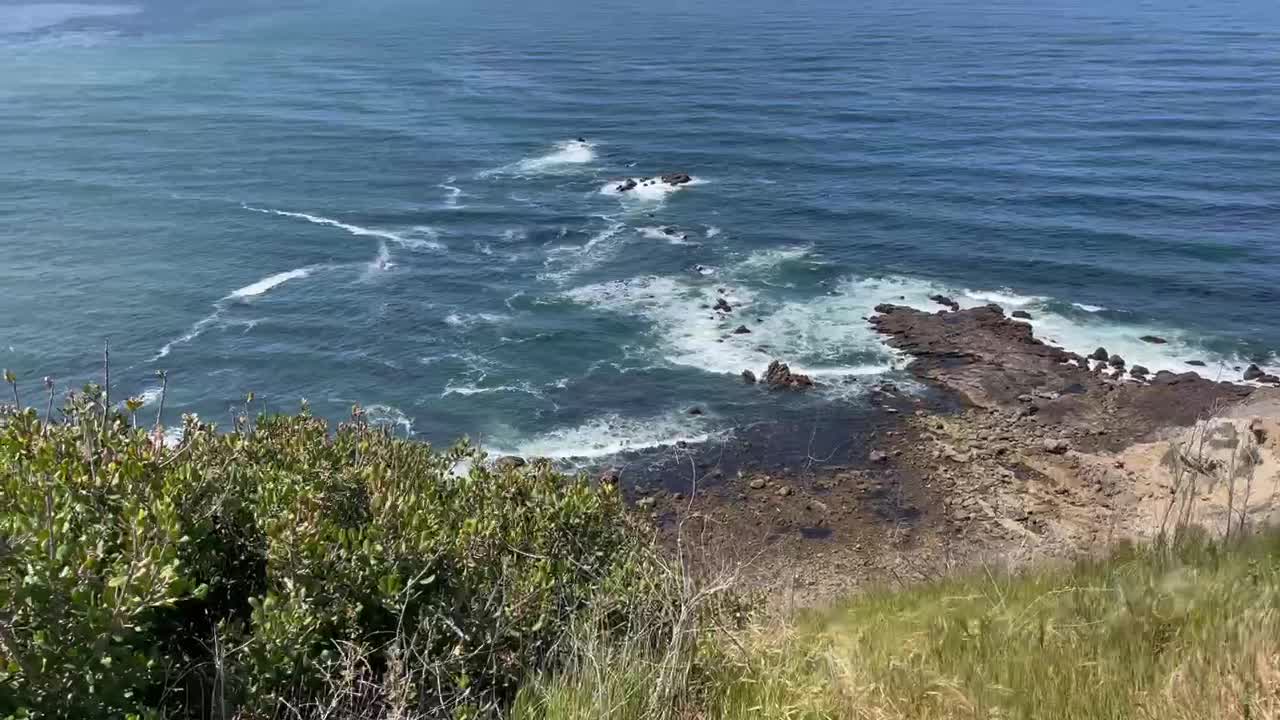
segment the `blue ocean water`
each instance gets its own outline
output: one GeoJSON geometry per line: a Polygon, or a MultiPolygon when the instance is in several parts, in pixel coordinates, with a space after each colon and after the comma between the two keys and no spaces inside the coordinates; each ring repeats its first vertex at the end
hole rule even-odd
{"type": "Polygon", "coordinates": [[[103,339],[112,341],[114,394],[156,398],[155,370],[169,370],[168,422],[189,411],[219,422],[251,390],[271,409],[294,409],[304,397],[315,411],[339,419],[356,403],[412,435],[443,444],[465,434],[494,451],[599,458],[620,450],[712,437],[773,418],[860,405],[871,384],[901,379],[902,360],[882,345],[864,321],[879,301],[928,306],[931,293],[1030,311],[1038,333],[1076,351],[1102,345],[1154,370],[1204,360],[1209,374],[1234,377],[1245,360],[1277,366],[1280,326],[1280,4],[1266,0],[1081,0],[651,1],[261,0],[44,3],[0,1],[0,364],[18,371],[28,395],[50,374],[64,387],[96,378],[103,339]],[[815,375],[825,387],[805,396],[769,394],[738,379],[777,357],[815,375]],[[678,170],[696,178],[676,191],[645,180],[678,170]],[[736,309],[722,316],[708,309],[722,296],[736,309]],[[626,177],[642,181],[630,194],[613,190],[626,177]]]}

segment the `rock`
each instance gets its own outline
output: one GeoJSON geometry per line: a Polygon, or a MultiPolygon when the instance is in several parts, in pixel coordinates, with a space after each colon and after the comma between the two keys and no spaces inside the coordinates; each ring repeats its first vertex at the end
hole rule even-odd
{"type": "Polygon", "coordinates": [[[661,181],[669,185],[676,186],[686,184],[692,181],[692,177],[685,173],[678,173],[665,174],[661,177],[661,181]]]}
{"type": "Polygon", "coordinates": [[[1151,372],[1143,366],[1139,365],[1134,365],[1130,370],[1130,375],[1136,378],[1144,378],[1151,372]]]}
{"type": "Polygon", "coordinates": [[[1112,367],[1118,369],[1123,369],[1126,364],[1122,357],[1117,354],[1114,354],[1109,357],[1108,364],[1112,367]]]}
{"type": "Polygon", "coordinates": [[[948,307],[954,311],[958,311],[960,308],[959,304],[951,298],[940,294],[931,295],[929,299],[938,304],[948,307]]]}
{"type": "Polygon", "coordinates": [[[1016,310],[1011,313],[1011,317],[1015,318],[1028,320],[1032,319],[1031,313],[1021,310],[1016,310]]]}
{"type": "Polygon", "coordinates": [[[508,470],[522,467],[527,464],[524,458],[517,456],[504,456],[499,458],[494,462],[494,466],[500,470],[508,470]]]}
{"type": "Polygon", "coordinates": [[[1148,343],[1155,344],[1166,344],[1167,340],[1161,337],[1152,335],[1145,335],[1138,338],[1141,340],[1148,343]]]}
{"type": "Polygon", "coordinates": [[[636,501],[635,505],[638,509],[645,510],[652,509],[656,504],[656,498],[651,496],[652,497],[646,497],[636,501]]]}
{"type": "Polygon", "coordinates": [[[1104,347],[1099,347],[1088,357],[1091,359],[1103,362],[1107,362],[1111,356],[1104,347]]]}
{"type": "Polygon", "coordinates": [[[790,487],[786,486],[782,486],[777,489],[776,495],[780,497],[786,497],[791,495],[793,491],[790,487]]]}
{"type": "Polygon", "coordinates": [[[740,325],[732,332],[737,335],[746,334],[750,334],[752,331],[744,325],[740,325]]]}
{"type": "Polygon", "coordinates": [[[1255,364],[1251,364],[1244,370],[1243,379],[1247,381],[1256,380],[1266,374],[1255,364]]]}
{"type": "Polygon", "coordinates": [[[769,385],[771,389],[801,389],[813,386],[813,382],[811,378],[805,375],[791,372],[788,365],[778,360],[774,360],[769,364],[764,377],[764,382],[769,385]]]}
{"type": "Polygon", "coordinates": [[[627,192],[638,186],[636,180],[628,178],[614,188],[619,192],[627,192]]]}
{"type": "Polygon", "coordinates": [[[748,369],[741,372],[741,376],[745,383],[750,384],[755,384],[757,380],[754,372],[748,369]]]}
{"type": "Polygon", "coordinates": [[[1070,444],[1067,440],[1060,438],[1045,438],[1042,442],[1042,448],[1047,452],[1053,454],[1065,454],[1070,448],[1070,444]]]}
{"type": "Polygon", "coordinates": [[[662,233],[668,236],[675,236],[678,234],[678,230],[671,226],[665,226],[660,229],[662,233]]]}
{"type": "Polygon", "coordinates": [[[699,416],[704,414],[704,411],[699,407],[694,406],[690,408],[687,413],[692,416],[699,416]]]}
{"type": "Polygon", "coordinates": [[[616,485],[620,482],[621,476],[620,471],[615,468],[611,468],[604,471],[599,478],[599,483],[602,485],[616,485]]]}
{"type": "Polygon", "coordinates": [[[874,463],[880,463],[887,462],[888,456],[884,451],[874,450],[869,453],[869,460],[874,463]]]}
{"type": "Polygon", "coordinates": [[[1186,361],[1188,365],[1199,367],[1206,367],[1206,362],[1199,360],[1190,360],[1186,361]]]}
{"type": "Polygon", "coordinates": [[[753,478],[749,483],[749,487],[756,490],[763,489],[766,485],[766,481],[762,478],[753,478]]]}
{"type": "Polygon", "coordinates": [[[1280,377],[1270,374],[1265,374],[1257,378],[1257,382],[1267,384],[1280,384],[1280,377]]]}
{"type": "Polygon", "coordinates": [[[1089,362],[1088,358],[1082,357],[1078,357],[1076,362],[1079,367],[1084,370],[1089,370],[1090,368],[1089,362]]]}
{"type": "Polygon", "coordinates": [[[727,313],[733,310],[732,306],[722,297],[720,297],[712,308],[718,311],[727,313]]]}

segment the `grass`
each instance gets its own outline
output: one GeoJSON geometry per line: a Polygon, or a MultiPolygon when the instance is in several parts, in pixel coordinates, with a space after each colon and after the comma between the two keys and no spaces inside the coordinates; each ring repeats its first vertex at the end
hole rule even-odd
{"type": "Polygon", "coordinates": [[[1228,546],[1195,538],[1182,540],[1178,549],[1124,547],[1108,558],[1012,575],[984,571],[916,587],[874,590],[789,620],[769,619],[731,630],[706,623],[695,629],[691,650],[680,655],[633,646],[586,644],[569,670],[526,685],[512,714],[517,718],[898,718],[1245,719],[1280,718],[1280,534],[1271,533],[1228,546]],[[676,689],[657,690],[679,665],[684,682],[676,689]]]}

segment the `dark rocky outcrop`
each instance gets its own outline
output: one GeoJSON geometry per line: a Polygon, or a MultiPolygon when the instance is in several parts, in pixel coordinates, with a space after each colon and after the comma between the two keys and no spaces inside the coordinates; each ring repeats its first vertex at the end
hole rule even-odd
{"type": "Polygon", "coordinates": [[[615,189],[619,192],[627,192],[637,187],[637,181],[633,179],[628,178],[616,186],[615,189]]]}
{"type": "Polygon", "coordinates": [[[1250,364],[1245,370],[1243,374],[1243,379],[1247,381],[1252,381],[1261,378],[1265,373],[1255,364],[1250,364]]]}
{"type": "Polygon", "coordinates": [[[758,381],[753,371],[749,370],[742,371],[741,376],[744,381],[748,384],[754,384],[758,381]]]}
{"type": "Polygon", "coordinates": [[[723,297],[720,297],[712,308],[716,310],[725,313],[732,312],[733,308],[723,297]]]}
{"type": "Polygon", "coordinates": [[[1106,363],[1110,359],[1110,355],[1106,349],[1102,347],[1098,347],[1089,357],[1091,359],[1106,363]]]}
{"type": "Polygon", "coordinates": [[[813,386],[814,382],[809,376],[798,373],[792,373],[788,365],[778,360],[773,360],[767,368],[763,381],[772,389],[802,389],[813,386]]]}
{"type": "MultiPolygon", "coordinates": [[[[881,304],[870,321],[890,345],[913,357],[908,368],[915,376],[958,394],[964,401],[983,408],[1002,408],[1035,416],[1037,424],[1071,424],[1106,427],[1106,435],[1089,435],[1092,446],[1120,446],[1157,428],[1191,424],[1211,408],[1249,396],[1251,387],[1211,381],[1192,373],[1159,373],[1142,383],[1117,383],[1112,373],[1099,373],[1079,366],[1079,356],[1036,339],[1031,324],[1010,319],[995,307],[987,306],[946,313],[932,313],[892,304],[881,304]]],[[[1101,348],[1090,356],[1110,364],[1111,355],[1101,348]]]]}
{"type": "Polygon", "coordinates": [[[752,331],[744,325],[740,325],[732,332],[739,335],[743,334],[750,334],[752,331]]]}
{"type": "Polygon", "coordinates": [[[1112,367],[1118,369],[1125,369],[1126,363],[1122,357],[1117,354],[1112,354],[1108,360],[1108,364],[1112,367]]]}
{"type": "Polygon", "coordinates": [[[1161,337],[1152,335],[1144,335],[1139,338],[1144,342],[1155,344],[1166,344],[1167,340],[1161,337]]]}
{"type": "Polygon", "coordinates": [[[1029,312],[1021,310],[1016,310],[1011,313],[1011,317],[1019,319],[1031,320],[1033,318],[1029,312]]]}
{"type": "Polygon", "coordinates": [[[1132,377],[1141,379],[1147,377],[1151,372],[1145,367],[1141,365],[1134,365],[1130,370],[1130,374],[1132,377]]]}
{"type": "Polygon", "coordinates": [[[929,299],[934,302],[947,307],[954,311],[958,311],[960,308],[959,303],[949,297],[939,294],[931,295],[929,299]]]}
{"type": "Polygon", "coordinates": [[[661,181],[669,185],[676,186],[686,184],[692,181],[692,177],[685,173],[676,173],[665,174],[661,177],[661,181]]]}
{"type": "Polygon", "coordinates": [[[1199,367],[1206,367],[1206,362],[1199,360],[1190,360],[1186,361],[1188,365],[1199,367]]]}

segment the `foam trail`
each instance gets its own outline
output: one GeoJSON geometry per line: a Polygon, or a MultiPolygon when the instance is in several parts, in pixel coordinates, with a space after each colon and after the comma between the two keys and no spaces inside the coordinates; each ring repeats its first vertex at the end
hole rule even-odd
{"type": "Polygon", "coordinates": [[[1105,311],[1107,309],[1101,306],[1085,304],[1083,303],[1072,303],[1072,306],[1085,312],[1094,313],[1105,311]]]}
{"type": "Polygon", "coordinates": [[[459,199],[466,194],[460,188],[449,183],[455,182],[456,177],[450,177],[443,183],[436,186],[447,191],[447,194],[444,200],[445,207],[449,209],[461,209],[467,206],[459,204],[459,199]]]}
{"type": "Polygon", "coordinates": [[[524,457],[541,457],[559,460],[603,458],[625,452],[674,445],[678,442],[698,443],[705,442],[713,436],[705,416],[691,416],[678,412],[672,412],[661,416],[645,418],[636,418],[610,414],[591,419],[577,426],[558,429],[538,436],[498,444],[485,450],[495,455],[516,455],[524,457]]]}
{"type": "Polygon", "coordinates": [[[596,159],[595,150],[596,144],[581,140],[567,140],[555,144],[552,151],[543,155],[524,159],[514,163],[479,173],[481,178],[504,174],[523,175],[532,175],[558,173],[575,170],[591,163],[596,159]]]}
{"type": "Polygon", "coordinates": [[[261,295],[274,288],[290,280],[308,277],[311,272],[311,268],[300,268],[282,272],[267,277],[234,291],[224,298],[228,300],[235,299],[244,299],[261,295]]]}
{"type": "Polygon", "coordinates": [[[716,226],[707,226],[705,233],[705,237],[708,239],[714,238],[721,234],[721,229],[716,226]]]}
{"type": "Polygon", "coordinates": [[[153,362],[168,355],[174,346],[188,343],[200,336],[208,327],[218,320],[231,303],[240,302],[248,302],[291,280],[308,277],[316,267],[308,266],[271,275],[236,290],[215,302],[213,312],[193,324],[187,333],[166,343],[148,360],[153,362]]]}
{"type": "Polygon", "coordinates": [[[1011,307],[1017,309],[1023,308],[1033,305],[1042,303],[1048,299],[1041,296],[1026,296],[1017,294],[1006,288],[996,291],[976,291],[967,289],[963,290],[963,295],[975,301],[983,303],[994,303],[1006,307],[1011,307]]]}
{"type": "MultiPolygon", "coordinates": [[[[406,248],[425,248],[437,250],[445,249],[444,245],[434,240],[425,240],[407,237],[401,234],[388,231],[368,228],[321,216],[304,213],[256,207],[244,205],[244,209],[256,212],[303,220],[319,225],[341,229],[355,236],[380,238],[394,242],[406,248]]],[[[434,229],[419,227],[414,230],[435,234],[434,229]]]]}
{"type": "Polygon", "coordinates": [[[582,246],[562,245],[548,249],[544,263],[545,271],[537,275],[538,279],[551,281],[563,285],[571,276],[594,267],[612,255],[618,245],[616,239],[625,226],[622,222],[613,222],[607,227],[593,235],[582,246]]]}

